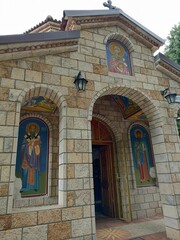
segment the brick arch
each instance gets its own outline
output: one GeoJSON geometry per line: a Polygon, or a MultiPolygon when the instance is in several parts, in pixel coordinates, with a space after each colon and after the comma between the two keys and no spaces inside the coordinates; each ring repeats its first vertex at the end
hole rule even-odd
{"type": "Polygon", "coordinates": [[[138,89],[120,85],[116,84],[104,88],[95,95],[91,102],[88,111],[89,109],[88,116],[88,120],[92,121],[93,107],[97,99],[101,97],[106,95],[110,95],[115,94],[124,96],[130,99],[140,106],[139,107],[143,110],[143,111],[149,121],[149,122],[153,120],[154,121],[162,118],[161,117],[161,116],[157,106],[156,107],[156,103],[154,102],[146,95],[138,89]]]}
{"type": "Polygon", "coordinates": [[[58,107],[58,108],[62,107],[66,107],[67,105],[65,98],[61,95],[63,95],[60,91],[55,88],[45,84],[35,84],[37,85],[30,87],[32,88],[27,88],[23,90],[22,91],[19,95],[17,100],[20,104],[21,103],[26,100],[30,98],[30,97],[37,96],[41,96],[46,97],[53,101],[58,107]]]}
{"type": "Polygon", "coordinates": [[[104,40],[105,45],[108,41],[114,39],[112,40],[117,40],[122,42],[127,48],[129,52],[130,53],[134,51],[134,47],[133,44],[129,39],[129,38],[118,33],[114,33],[107,35],[105,39],[104,40]]]}
{"type": "Polygon", "coordinates": [[[116,138],[115,139],[117,138],[116,134],[117,136],[116,132],[117,134],[117,127],[112,124],[112,122],[104,116],[103,116],[99,114],[93,114],[93,116],[91,116],[105,123],[109,129],[112,133],[112,139],[116,138]]]}
{"type": "MultiPolygon", "coordinates": [[[[33,85],[29,88],[23,89],[19,95],[16,98],[17,107],[16,108],[16,117],[17,115],[16,122],[16,127],[20,126],[19,125],[20,118],[21,104],[22,102],[31,97],[39,95],[46,97],[52,100],[57,106],[59,110],[60,119],[61,119],[66,116],[66,111],[60,111],[67,106],[66,100],[63,96],[63,95],[60,90],[46,84],[36,84],[34,85],[33,85]]],[[[64,202],[64,197],[66,193],[63,192],[58,190],[58,200],[62,205],[62,206],[66,205],[65,200],[64,202]]],[[[9,198],[8,203],[8,213],[12,213],[13,204],[12,206],[13,201],[13,197],[12,195],[7,198],[9,198]]],[[[64,121],[60,121],[59,123],[59,127],[61,134],[66,128],[66,122],[64,121]]],[[[18,137],[17,131],[14,131],[13,136],[13,145],[16,146],[18,137]]],[[[59,144],[59,145],[59,149],[63,148],[60,145],[61,145],[65,144],[64,143],[62,138],[59,144]]],[[[15,164],[15,159],[12,153],[12,157],[11,161],[15,164]]],[[[63,138],[63,133],[62,136],[59,132],[59,137],[63,138]]],[[[14,186],[15,176],[14,177],[12,186],[14,186]]],[[[63,153],[59,152],[59,156],[63,153]]],[[[10,189],[11,185],[9,188],[10,189]]]]}

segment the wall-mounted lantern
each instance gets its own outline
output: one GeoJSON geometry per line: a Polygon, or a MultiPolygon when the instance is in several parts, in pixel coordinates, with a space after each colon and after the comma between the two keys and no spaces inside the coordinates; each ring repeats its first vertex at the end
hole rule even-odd
{"type": "Polygon", "coordinates": [[[160,91],[161,95],[166,99],[169,104],[174,103],[180,103],[180,95],[179,95],[175,93],[170,93],[170,92],[169,88],[165,88],[167,89],[160,91]]]}
{"type": "Polygon", "coordinates": [[[75,75],[75,79],[74,83],[78,91],[85,91],[87,82],[88,82],[86,79],[82,77],[81,73],[80,71],[76,77],[75,75]]]}

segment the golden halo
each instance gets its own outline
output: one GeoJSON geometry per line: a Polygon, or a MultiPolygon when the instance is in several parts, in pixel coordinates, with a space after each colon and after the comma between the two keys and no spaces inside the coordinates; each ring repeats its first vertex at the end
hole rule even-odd
{"type": "Polygon", "coordinates": [[[29,133],[30,131],[30,129],[33,125],[35,128],[35,133],[38,134],[40,130],[40,129],[39,125],[33,122],[31,123],[29,123],[26,127],[26,132],[29,133]]]}
{"type": "Polygon", "coordinates": [[[124,49],[121,45],[116,43],[117,42],[113,42],[109,44],[109,48],[111,53],[114,54],[114,49],[117,48],[119,49],[119,55],[123,56],[124,54],[124,49]]]}
{"type": "Polygon", "coordinates": [[[140,133],[140,137],[142,138],[143,134],[141,130],[137,129],[136,131],[135,129],[134,135],[137,139],[138,136],[137,133],[140,133]]]}

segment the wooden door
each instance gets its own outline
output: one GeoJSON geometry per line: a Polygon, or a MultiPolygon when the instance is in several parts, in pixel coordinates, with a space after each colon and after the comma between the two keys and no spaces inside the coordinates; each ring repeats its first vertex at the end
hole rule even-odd
{"type": "Polygon", "coordinates": [[[110,156],[111,156],[110,152],[110,148],[107,144],[106,146],[102,146],[100,149],[100,162],[101,180],[101,187],[102,205],[102,213],[110,217],[114,217],[114,199],[113,182],[112,169],[110,156]]]}
{"type": "MultiPolygon", "coordinates": [[[[108,216],[112,217],[116,217],[116,208],[117,202],[115,198],[115,183],[113,167],[113,144],[112,135],[110,131],[106,125],[96,119],[93,119],[92,124],[92,142],[93,146],[99,149],[99,154],[98,159],[99,157],[100,175],[100,187],[99,191],[101,191],[101,209],[102,213],[108,216]]],[[[97,190],[97,186],[95,186],[95,190],[97,190]]]]}

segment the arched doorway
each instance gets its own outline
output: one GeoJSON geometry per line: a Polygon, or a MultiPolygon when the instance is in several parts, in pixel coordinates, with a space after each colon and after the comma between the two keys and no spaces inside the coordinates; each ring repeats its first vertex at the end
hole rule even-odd
{"type": "Polygon", "coordinates": [[[102,214],[106,216],[113,217],[117,216],[116,202],[115,185],[114,173],[113,158],[113,142],[112,135],[110,131],[106,125],[97,119],[93,118],[92,123],[92,150],[93,168],[94,190],[95,210],[96,214],[102,214]]]}

